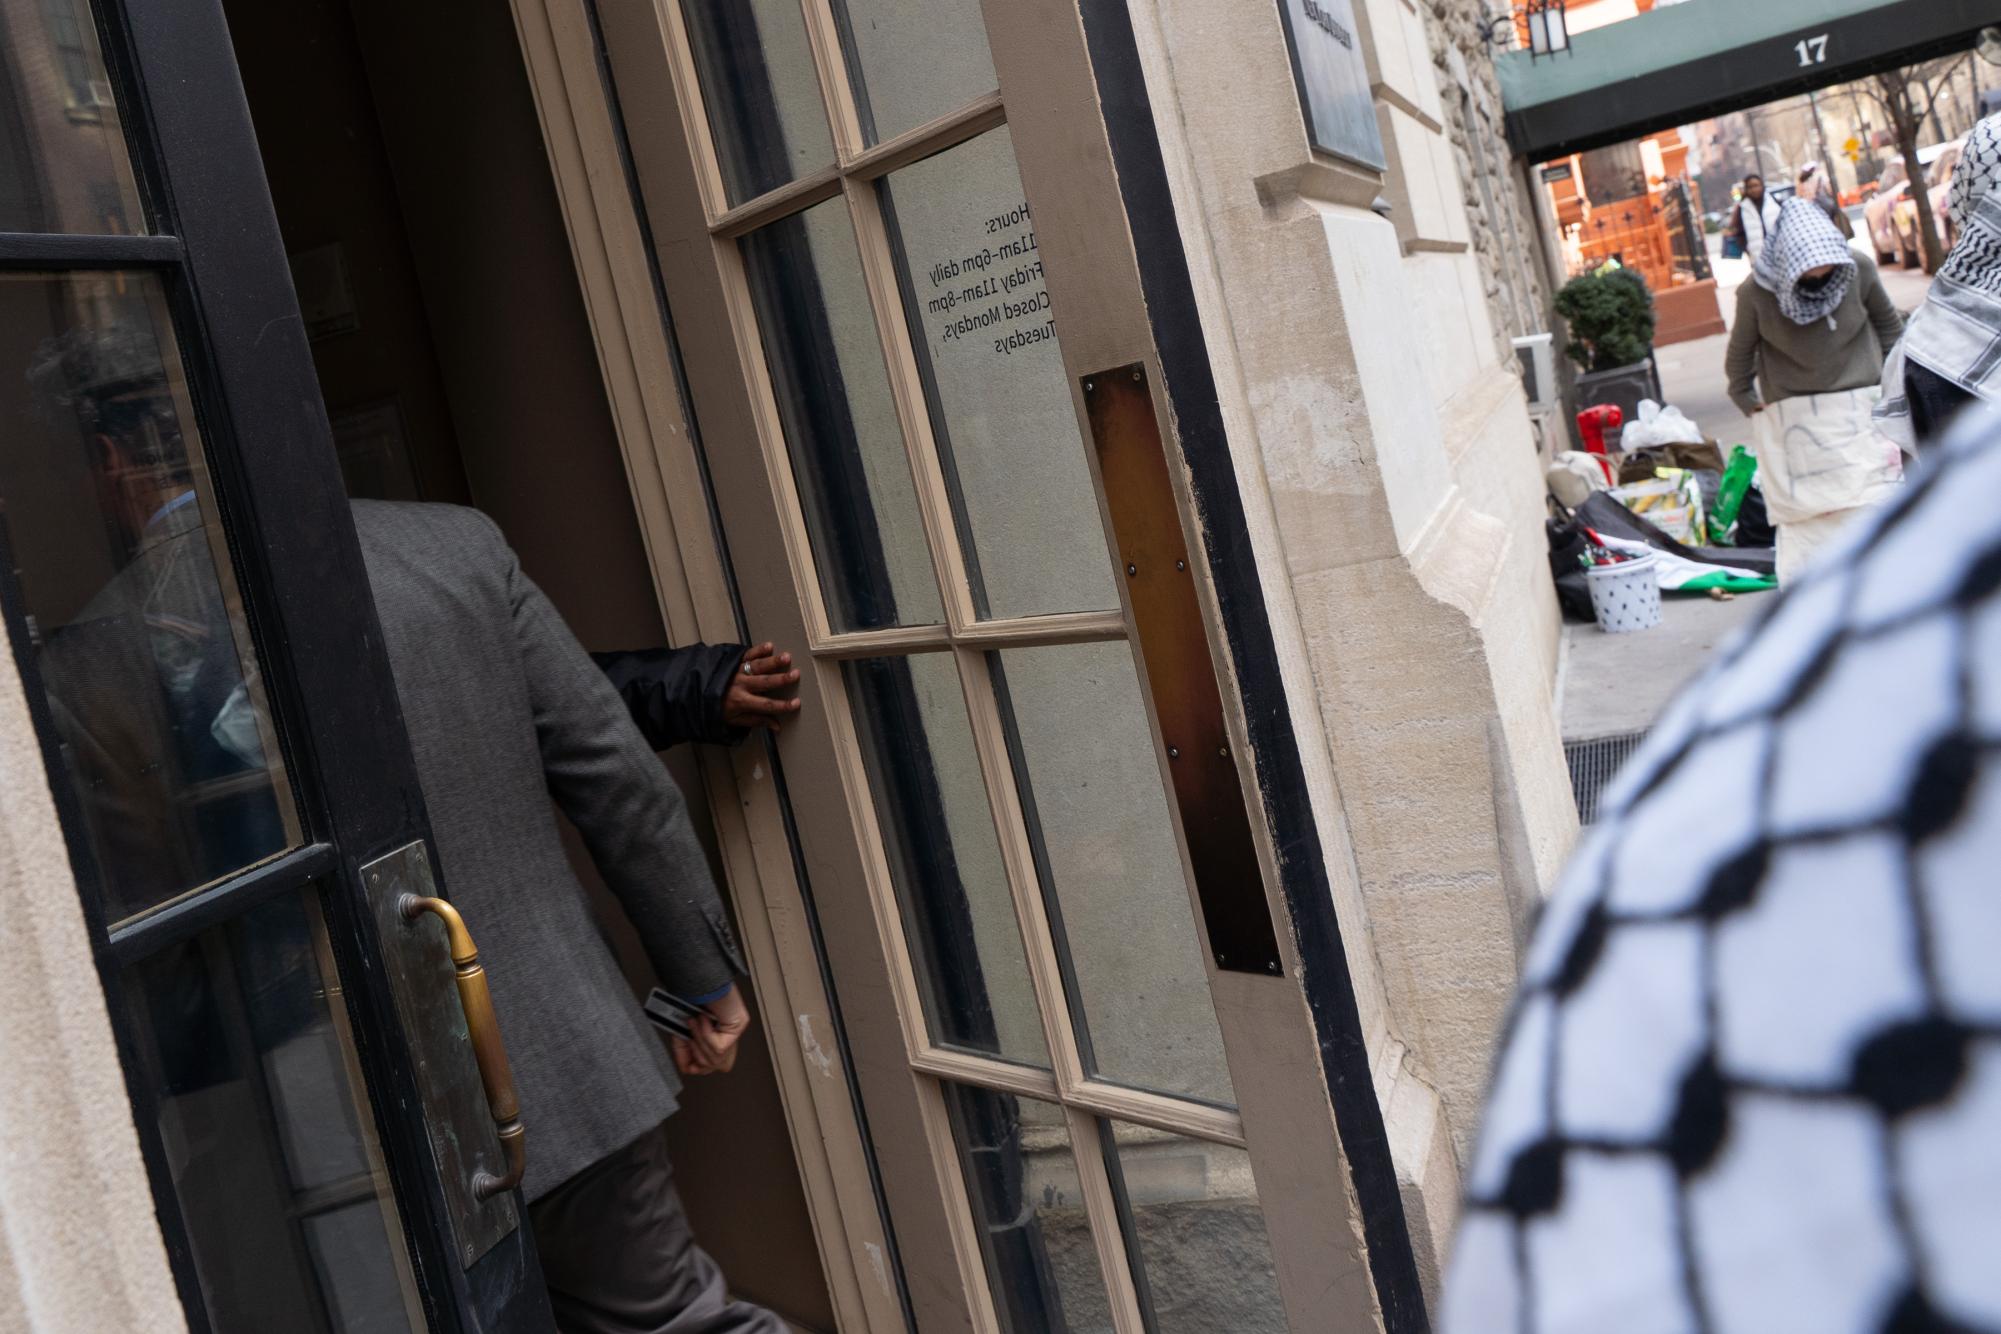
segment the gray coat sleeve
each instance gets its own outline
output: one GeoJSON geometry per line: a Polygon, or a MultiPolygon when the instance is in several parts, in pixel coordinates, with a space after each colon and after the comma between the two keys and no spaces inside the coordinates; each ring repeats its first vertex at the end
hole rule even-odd
{"type": "Polygon", "coordinates": [[[580,832],[596,867],[629,916],[662,985],[683,995],[698,996],[720,991],[745,970],[717,890],[679,788],[642,737],[619,696],[544,595],[521,570],[510,554],[509,578],[515,636],[525,672],[546,781],[551,794],[580,832]]]}
{"type": "Polygon", "coordinates": [[[1751,284],[1747,281],[1739,291],[1736,313],[1727,349],[1725,363],[1729,396],[1745,415],[1750,416],[1760,404],[1755,382],[1758,368],[1757,351],[1759,332],[1756,302],[1752,299],[1749,291],[1751,284]]]}
{"type": "Polygon", "coordinates": [[[1889,296],[1875,262],[1865,257],[1858,257],[1863,302],[1884,357],[1887,358],[1903,335],[1905,322],[1889,296]]]}

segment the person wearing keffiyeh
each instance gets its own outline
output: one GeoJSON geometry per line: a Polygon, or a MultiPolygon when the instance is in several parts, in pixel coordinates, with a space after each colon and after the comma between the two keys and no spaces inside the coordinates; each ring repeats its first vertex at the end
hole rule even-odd
{"type": "Polygon", "coordinates": [[[1492,1081],[1436,1326],[1446,1334],[1995,1334],[2001,1328],[2001,862],[2001,508],[2001,414],[1973,408],[1896,502],[1860,522],[1669,708],[1611,786],[1533,934],[1492,1081]]]}
{"type": "Polygon", "coordinates": [[[1726,361],[1731,398],[1753,422],[1761,488],[1778,534],[1778,571],[1781,584],[1791,582],[1819,548],[1857,514],[1893,494],[1902,481],[1901,451],[1871,422],[1886,356],[1902,334],[1902,319],[1889,299],[1873,259],[1852,249],[1816,203],[1795,199],[1785,203],[1752,272],[1754,280],[1741,286],[1726,361]]]}
{"type": "Polygon", "coordinates": [[[1904,340],[1890,358],[1883,378],[1883,401],[1875,413],[1879,428],[1911,453],[1936,441],[1959,412],[1978,399],[2001,403],[2001,187],[2001,114],[1984,119],[1969,135],[1954,174],[1949,208],[1961,234],[1923,304],[1912,317],[1904,340]]]}

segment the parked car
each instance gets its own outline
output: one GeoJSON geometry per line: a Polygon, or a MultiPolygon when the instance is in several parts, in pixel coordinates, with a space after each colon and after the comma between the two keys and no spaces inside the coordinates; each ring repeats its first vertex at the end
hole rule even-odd
{"type": "MultiPolygon", "coordinates": [[[[1950,201],[1953,175],[1966,141],[1961,139],[1943,146],[1936,159],[1927,168],[1928,195],[1944,249],[1950,250],[1957,240],[1957,221],[1951,217],[1950,201]]],[[[1920,267],[1923,261],[1923,248],[1920,242],[1916,199],[1907,190],[1897,203],[1893,214],[1897,243],[1897,260],[1906,267],[1920,267]]]]}
{"type": "MultiPolygon", "coordinates": [[[[1889,159],[1879,179],[1879,189],[1864,208],[1869,234],[1879,263],[1887,264],[1899,260],[1901,251],[1896,222],[1896,208],[1908,192],[1909,174],[1901,154],[1889,159]]],[[[1924,171],[1945,151],[1948,145],[1936,145],[1919,151],[1920,170],[1924,171]]]]}
{"type": "Polygon", "coordinates": [[[1878,189],[1864,207],[1867,230],[1879,264],[1887,264],[1894,258],[1896,239],[1894,216],[1895,205],[1908,190],[1908,176],[1902,156],[1898,155],[1886,164],[1879,178],[1878,189]]]}

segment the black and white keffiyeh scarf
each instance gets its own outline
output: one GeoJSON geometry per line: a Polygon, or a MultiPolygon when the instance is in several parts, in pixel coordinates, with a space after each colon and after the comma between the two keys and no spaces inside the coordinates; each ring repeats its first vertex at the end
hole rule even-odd
{"type": "Polygon", "coordinates": [[[1908,447],[1913,444],[1905,382],[1906,361],[1914,361],[1977,397],[2001,402],[2001,187],[2001,114],[1984,119],[1968,138],[1955,170],[1951,196],[1952,215],[1961,233],[1923,304],[1912,317],[1903,340],[1886,365],[1883,400],[1876,413],[1881,430],[1908,447]]]}
{"type": "Polygon", "coordinates": [[[1839,308],[1855,278],[1857,265],[1848,244],[1823,210],[1813,202],[1796,198],[1786,201],[1752,271],[1756,282],[1776,296],[1781,312],[1796,324],[1807,325],[1829,317],[1839,308]],[[1807,271],[1832,265],[1836,272],[1817,284],[1801,281],[1807,271]]]}
{"type": "Polygon", "coordinates": [[[1991,1334],[2001,1330],[2001,701],[2001,411],[1969,412],[1941,461],[1893,504],[1857,525],[1677,702],[1612,786],[1534,934],[1487,1105],[1443,1302],[1444,1334],[1991,1334]]]}

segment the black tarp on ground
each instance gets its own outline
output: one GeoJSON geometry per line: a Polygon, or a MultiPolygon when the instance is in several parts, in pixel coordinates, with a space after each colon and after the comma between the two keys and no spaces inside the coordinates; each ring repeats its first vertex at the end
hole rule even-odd
{"type": "Polygon", "coordinates": [[[1598,532],[1628,540],[1640,542],[1684,559],[1742,570],[1755,575],[1776,576],[1775,548],[1768,547],[1691,547],[1677,541],[1646,519],[1631,512],[1607,493],[1597,492],[1589,496],[1575,511],[1578,521],[1598,532]]]}

